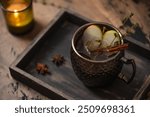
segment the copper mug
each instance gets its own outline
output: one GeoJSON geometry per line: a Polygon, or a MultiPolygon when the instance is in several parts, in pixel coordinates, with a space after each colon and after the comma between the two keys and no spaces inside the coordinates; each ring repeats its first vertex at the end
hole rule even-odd
{"type": "Polygon", "coordinates": [[[113,82],[116,78],[120,78],[126,82],[127,84],[131,82],[133,79],[135,75],[136,71],[136,65],[134,60],[133,59],[129,59],[125,57],[125,50],[118,51],[115,55],[105,60],[102,60],[98,61],[89,59],[77,51],[76,47],[78,40],[83,39],[81,38],[82,36],[84,31],[88,26],[92,25],[105,26],[106,28],[111,30],[111,29],[116,31],[122,40],[122,44],[123,43],[123,39],[122,35],[118,29],[112,25],[111,24],[103,23],[89,23],[82,26],[77,30],[73,36],[72,41],[71,49],[70,53],[72,66],[74,71],[77,76],[86,86],[91,87],[96,87],[101,86],[99,87],[107,86],[113,82]],[[130,78],[128,78],[122,73],[122,69],[124,64],[133,66],[132,67],[132,73],[130,78]]]}

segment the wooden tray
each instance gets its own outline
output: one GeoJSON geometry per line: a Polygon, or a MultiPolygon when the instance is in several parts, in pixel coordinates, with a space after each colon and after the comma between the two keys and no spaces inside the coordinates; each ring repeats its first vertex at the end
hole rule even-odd
{"type": "MultiPolygon", "coordinates": [[[[82,82],[78,79],[73,70],[71,64],[70,58],[70,54],[71,40],[74,33],[80,26],[91,21],[81,16],[70,11],[62,11],[39,35],[35,38],[33,42],[23,53],[20,57],[19,56],[10,67],[10,70],[12,77],[22,82],[43,94],[53,99],[111,99],[141,99],[144,97],[139,96],[139,92],[144,93],[140,91],[143,86],[146,77],[150,72],[150,49],[146,47],[141,43],[131,38],[127,38],[126,41],[130,43],[129,48],[124,55],[129,58],[132,58],[136,61],[137,71],[133,82],[127,85],[122,81],[118,79],[111,85],[106,88],[88,88],[82,84],[82,82]],[[52,75],[44,75],[38,74],[35,68],[38,62],[47,64],[52,75]],[[66,60],[65,64],[59,67],[51,62],[51,57],[57,53],[63,55],[66,60]]],[[[131,68],[126,66],[123,69],[126,75],[131,74],[131,68]]],[[[148,80],[148,85],[149,87],[150,80],[148,80]]],[[[148,87],[143,89],[146,90],[148,87]]]]}

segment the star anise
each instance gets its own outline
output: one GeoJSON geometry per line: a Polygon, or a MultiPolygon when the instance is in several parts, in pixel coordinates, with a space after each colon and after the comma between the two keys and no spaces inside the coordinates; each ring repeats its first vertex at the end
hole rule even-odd
{"type": "Polygon", "coordinates": [[[62,65],[63,63],[64,65],[65,60],[63,56],[59,54],[56,54],[52,56],[52,62],[58,66],[62,65]]]}
{"type": "Polygon", "coordinates": [[[46,64],[38,63],[36,65],[36,71],[41,74],[45,75],[46,74],[51,74],[48,69],[48,66],[46,64]]]}

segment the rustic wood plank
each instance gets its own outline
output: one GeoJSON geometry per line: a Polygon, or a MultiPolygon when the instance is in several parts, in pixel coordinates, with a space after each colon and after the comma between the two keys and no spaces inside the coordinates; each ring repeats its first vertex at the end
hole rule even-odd
{"type": "Polygon", "coordinates": [[[135,96],[134,97],[133,99],[136,100],[147,98],[149,98],[147,96],[149,95],[147,95],[149,88],[150,90],[150,75],[148,76],[147,76],[142,86],[135,96]]]}
{"type": "Polygon", "coordinates": [[[117,27],[118,27],[122,24],[121,19],[128,15],[132,12],[135,14],[132,19],[134,20],[132,21],[139,23],[142,28],[143,28],[144,32],[148,35],[148,40],[150,37],[150,28],[149,30],[150,24],[150,2],[146,0],[89,0],[91,1],[83,0],[37,0],[35,1],[40,2],[46,4],[60,8],[68,8],[80,13],[81,14],[85,16],[94,20],[99,21],[108,22],[113,24],[117,27]]]}
{"type": "MultiPolygon", "coordinates": [[[[133,82],[129,85],[119,81],[115,81],[110,87],[104,88],[96,88],[96,90],[93,89],[92,91],[85,87],[78,79],[76,75],[75,75],[71,66],[70,56],[70,52],[65,50],[70,50],[70,45],[68,45],[71,41],[73,34],[77,28],[86,23],[87,23],[86,19],[79,18],[79,16],[73,12],[69,11],[59,15],[48,26],[39,36],[35,42],[31,44],[21,56],[15,62],[11,67],[11,73],[13,77],[22,82],[23,82],[33,88],[45,95],[53,99],[91,99],[132,99],[143,83],[145,79],[145,75],[149,73],[150,66],[149,61],[150,57],[144,55],[150,55],[150,49],[145,47],[145,45],[141,45],[135,41],[133,42],[134,39],[128,39],[128,44],[129,42],[130,48],[126,52],[126,56],[130,57],[134,59],[136,63],[136,69],[137,71],[133,82]],[[55,53],[60,53],[66,60],[64,65],[60,67],[56,67],[56,65],[51,62],[50,59],[55,53]],[[42,75],[38,74],[35,69],[36,63],[41,62],[45,64],[50,68],[51,75],[46,74],[42,75]],[[140,75],[137,73],[144,71],[140,75]],[[76,92],[76,90],[81,92],[82,94],[76,92]],[[102,93],[106,91],[108,93],[102,93]]],[[[123,73],[127,75],[133,71],[129,67],[127,68],[124,67],[123,73]]]]}
{"type": "MultiPolygon", "coordinates": [[[[31,42],[36,35],[48,24],[48,22],[52,20],[61,8],[67,8],[72,10],[76,12],[93,20],[112,23],[113,24],[117,27],[118,27],[122,24],[121,20],[132,12],[135,14],[132,18],[133,21],[139,23],[141,27],[142,27],[145,34],[147,34],[147,39],[149,39],[150,37],[150,1],[146,0],[34,0],[34,2],[40,2],[40,4],[38,3],[34,3],[34,16],[36,20],[36,24],[34,30],[28,34],[23,36],[18,37],[10,34],[7,30],[4,19],[3,18],[1,10],[0,13],[0,93],[3,95],[0,95],[0,99],[20,99],[21,97],[25,99],[28,98],[28,99],[35,98],[41,94],[36,93],[27,87],[13,80],[9,73],[8,67],[22,52],[31,42]],[[16,87],[20,87],[16,90],[18,91],[12,90],[12,86],[14,90],[16,87]],[[28,97],[25,96],[26,93],[28,97]]],[[[37,98],[46,98],[41,96],[37,98]]]]}
{"type": "Polygon", "coordinates": [[[0,99],[41,99],[45,99],[47,98],[43,96],[27,87],[28,86],[22,85],[23,84],[17,82],[10,76],[8,67],[10,66],[10,65],[22,52],[31,42],[38,33],[52,20],[59,11],[59,9],[51,6],[45,6],[39,3],[34,3],[33,6],[34,10],[35,26],[33,30],[29,33],[25,35],[17,36],[15,36],[9,33],[6,27],[5,22],[3,18],[2,12],[0,11],[0,53],[0,90],[1,96],[0,94],[0,99]]]}

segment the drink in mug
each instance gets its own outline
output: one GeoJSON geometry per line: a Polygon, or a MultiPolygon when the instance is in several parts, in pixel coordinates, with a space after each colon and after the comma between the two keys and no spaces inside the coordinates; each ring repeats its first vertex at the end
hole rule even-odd
{"type": "Polygon", "coordinates": [[[90,23],[82,26],[76,31],[73,37],[72,42],[71,53],[70,51],[71,56],[71,60],[72,66],[75,72],[78,77],[86,86],[93,87],[102,86],[106,86],[119,77],[121,78],[128,83],[132,81],[134,77],[136,69],[136,67],[135,63],[133,59],[128,59],[124,57],[124,50],[127,46],[128,45],[124,44],[122,36],[118,29],[113,26],[109,24],[103,23],[90,23]],[[132,73],[130,78],[126,78],[124,74],[120,73],[123,66],[123,64],[131,64],[133,69],[133,73],[132,73]]]}

